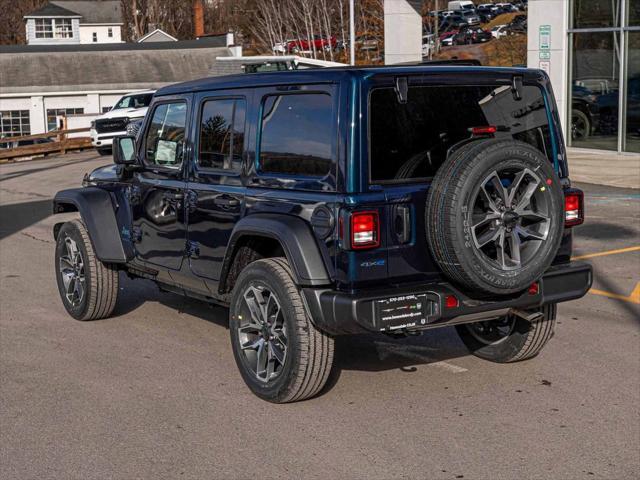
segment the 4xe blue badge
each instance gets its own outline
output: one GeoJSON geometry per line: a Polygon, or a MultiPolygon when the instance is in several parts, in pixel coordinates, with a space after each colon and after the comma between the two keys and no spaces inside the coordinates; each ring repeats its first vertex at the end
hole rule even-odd
{"type": "Polygon", "coordinates": [[[384,266],[385,264],[385,260],[383,259],[380,259],[376,260],[368,261],[360,263],[360,266],[366,268],[380,266],[384,266]]]}

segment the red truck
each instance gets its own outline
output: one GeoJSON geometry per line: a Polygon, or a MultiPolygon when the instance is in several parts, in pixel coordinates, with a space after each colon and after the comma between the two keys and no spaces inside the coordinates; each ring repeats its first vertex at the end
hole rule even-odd
{"type": "Polygon", "coordinates": [[[314,49],[317,50],[332,50],[336,48],[337,40],[335,36],[328,37],[324,37],[320,35],[313,35],[312,39],[310,40],[306,38],[294,40],[287,42],[287,49],[288,53],[295,53],[299,51],[309,51],[314,49]]]}

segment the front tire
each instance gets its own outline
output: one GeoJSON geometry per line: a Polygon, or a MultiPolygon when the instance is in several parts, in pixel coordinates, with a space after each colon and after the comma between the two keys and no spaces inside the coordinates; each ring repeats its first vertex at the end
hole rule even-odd
{"type": "Polygon", "coordinates": [[[92,320],[109,317],[112,313],[116,305],[119,282],[118,270],[114,265],[102,262],[96,257],[86,228],[80,220],[74,220],[63,224],[56,239],[55,262],[56,280],[63,305],[69,314],[74,318],[81,321],[92,320]]]}
{"type": "Polygon", "coordinates": [[[111,155],[112,153],[112,148],[110,147],[105,147],[103,148],[96,148],[97,151],[99,155],[104,156],[111,155]]]}
{"type": "Polygon", "coordinates": [[[314,326],[307,313],[298,288],[294,282],[288,263],[285,258],[270,258],[252,262],[241,272],[232,293],[230,309],[230,334],[234,356],[243,379],[251,391],[262,399],[275,403],[285,403],[303,400],[317,395],[327,381],[332,366],[334,353],[334,339],[314,326]]]}
{"type": "Polygon", "coordinates": [[[542,349],[553,336],[555,327],[557,308],[556,304],[547,304],[534,311],[538,311],[543,314],[541,318],[531,322],[514,315],[508,315],[495,320],[486,321],[469,324],[457,325],[456,330],[460,338],[474,356],[498,363],[510,363],[532,358],[539,354],[542,349]]]}

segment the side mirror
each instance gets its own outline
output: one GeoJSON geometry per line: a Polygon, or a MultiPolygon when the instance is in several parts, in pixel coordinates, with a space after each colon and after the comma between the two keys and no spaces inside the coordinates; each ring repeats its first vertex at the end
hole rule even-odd
{"type": "Polygon", "coordinates": [[[133,165],[137,163],[136,154],[136,148],[135,137],[131,136],[120,136],[113,139],[112,147],[114,163],[120,165],[133,165]]]}

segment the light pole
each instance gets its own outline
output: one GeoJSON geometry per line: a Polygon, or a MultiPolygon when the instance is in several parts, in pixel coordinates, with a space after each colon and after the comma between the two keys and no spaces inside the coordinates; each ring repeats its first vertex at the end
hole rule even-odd
{"type": "Polygon", "coordinates": [[[350,21],[350,42],[349,40],[350,48],[350,65],[355,65],[355,14],[354,9],[355,11],[354,4],[355,0],[349,0],[350,21]]]}

